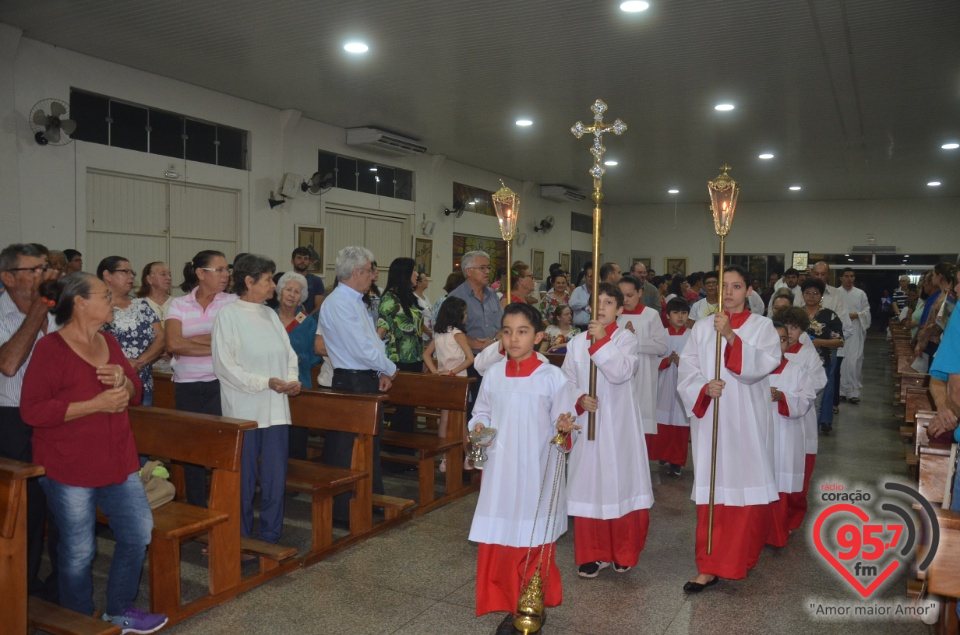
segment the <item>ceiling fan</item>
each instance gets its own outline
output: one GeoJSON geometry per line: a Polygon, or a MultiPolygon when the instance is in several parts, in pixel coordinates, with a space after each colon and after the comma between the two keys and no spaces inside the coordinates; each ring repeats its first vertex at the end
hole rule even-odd
{"type": "Polygon", "coordinates": [[[33,106],[29,120],[36,142],[40,145],[66,145],[73,140],[70,136],[75,130],[77,125],[75,121],[69,118],[69,106],[65,101],[53,98],[42,100],[33,106]]]}

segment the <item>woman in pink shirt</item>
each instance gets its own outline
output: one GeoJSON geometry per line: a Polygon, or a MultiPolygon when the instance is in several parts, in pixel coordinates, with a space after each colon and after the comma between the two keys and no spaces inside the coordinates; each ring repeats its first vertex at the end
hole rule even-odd
{"type": "MultiPolygon", "coordinates": [[[[186,263],[183,271],[184,279],[181,289],[188,294],[172,300],[166,317],[165,328],[167,350],[173,357],[172,364],[176,408],[183,411],[222,416],[219,382],[214,372],[211,350],[211,331],[219,310],[236,300],[236,296],[224,292],[230,273],[224,254],[218,251],[204,250],[195,255],[191,262],[186,263]]],[[[205,468],[185,463],[184,470],[187,500],[189,504],[205,507],[207,499],[205,468]]]]}

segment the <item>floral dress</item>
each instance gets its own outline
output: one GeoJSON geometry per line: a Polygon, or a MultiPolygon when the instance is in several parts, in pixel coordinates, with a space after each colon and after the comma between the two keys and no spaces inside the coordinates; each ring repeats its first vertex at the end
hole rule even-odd
{"type": "MultiPolygon", "coordinates": [[[[811,339],[839,339],[843,340],[843,326],[840,317],[830,309],[821,307],[810,323],[807,332],[811,339]]],[[[817,350],[826,369],[831,361],[831,349],[820,346],[817,350]]]]}
{"type": "MultiPolygon", "coordinates": [[[[112,323],[105,324],[102,330],[111,333],[118,341],[126,358],[134,359],[140,356],[153,342],[156,336],[153,325],[160,322],[157,315],[144,298],[134,298],[126,309],[114,307],[114,318],[112,323]]],[[[153,393],[152,364],[148,364],[139,371],[139,377],[143,385],[143,393],[153,393]]]]}
{"type": "Polygon", "coordinates": [[[394,362],[407,363],[422,362],[423,356],[422,323],[422,313],[420,307],[415,303],[410,306],[410,316],[405,312],[397,296],[391,292],[387,292],[382,295],[379,305],[379,316],[377,322],[377,329],[382,328],[386,330],[385,351],[389,359],[394,362]]]}
{"type": "Polygon", "coordinates": [[[569,294],[564,294],[559,300],[552,291],[545,294],[541,300],[539,307],[543,320],[547,322],[552,322],[553,315],[559,305],[568,304],[570,299],[569,294]]]}

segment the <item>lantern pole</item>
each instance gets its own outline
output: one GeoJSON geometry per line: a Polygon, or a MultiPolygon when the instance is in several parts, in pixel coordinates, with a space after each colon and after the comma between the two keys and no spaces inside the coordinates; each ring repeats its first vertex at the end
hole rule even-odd
{"type": "MultiPolygon", "coordinates": [[[[740,187],[727,174],[731,167],[725,164],[721,168],[723,173],[708,183],[708,191],[711,197],[712,204],[711,208],[716,232],[720,238],[719,259],[720,296],[718,309],[722,311],[722,303],[725,251],[725,238],[729,231],[732,223],[740,187]]],[[[708,518],[707,555],[712,555],[713,523],[714,517],[717,452],[719,424],[719,413],[720,397],[713,401],[713,420],[708,518]]],[[[721,364],[722,337],[719,331],[716,335],[715,380],[720,380],[721,364]]]]}
{"type": "Polygon", "coordinates": [[[512,299],[511,292],[511,276],[512,272],[511,243],[516,234],[520,200],[518,195],[505,185],[501,179],[501,188],[491,196],[493,201],[499,224],[502,237],[506,244],[506,294],[507,304],[511,303],[512,299]]]}

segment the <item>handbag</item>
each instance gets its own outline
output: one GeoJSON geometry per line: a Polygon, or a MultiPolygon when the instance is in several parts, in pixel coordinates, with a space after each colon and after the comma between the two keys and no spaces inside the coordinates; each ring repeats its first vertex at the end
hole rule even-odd
{"type": "Polygon", "coordinates": [[[147,500],[151,509],[155,509],[169,502],[174,499],[176,492],[175,486],[165,477],[155,474],[156,469],[159,468],[161,473],[166,473],[166,470],[160,461],[151,460],[144,465],[140,472],[140,480],[143,485],[147,500]]]}

